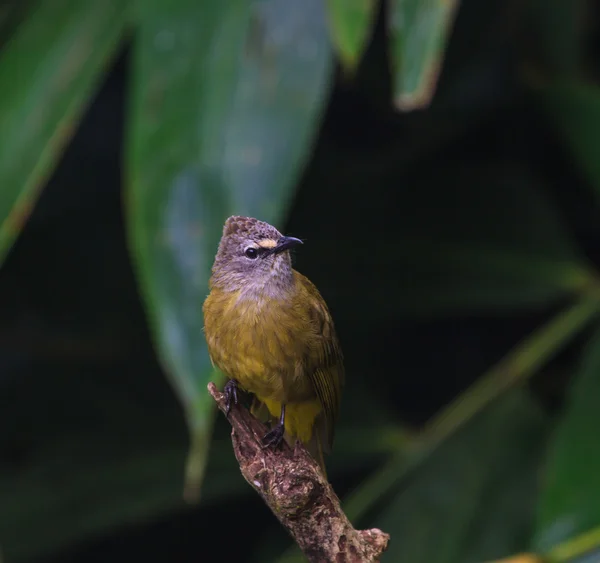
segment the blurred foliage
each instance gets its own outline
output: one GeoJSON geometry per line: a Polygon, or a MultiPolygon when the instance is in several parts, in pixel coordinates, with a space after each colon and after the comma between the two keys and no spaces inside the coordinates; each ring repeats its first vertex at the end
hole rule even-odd
{"type": "Polygon", "coordinates": [[[378,0],[327,0],[328,20],[331,31],[331,40],[337,48],[340,59],[348,69],[355,69],[368,42],[369,37],[373,27],[379,4],[378,0]]]}
{"type": "Polygon", "coordinates": [[[535,471],[541,460],[547,434],[547,424],[538,407],[523,396],[517,395],[503,399],[487,411],[473,418],[466,427],[451,438],[437,451],[401,494],[397,494],[374,520],[373,524],[384,530],[397,530],[387,556],[390,561],[428,561],[432,563],[453,562],[475,563],[489,560],[520,548],[527,537],[535,502],[535,471]],[[440,466],[445,469],[440,476],[440,466]]]}
{"type": "Polygon", "coordinates": [[[536,540],[536,544],[539,549],[546,550],[571,538],[598,527],[600,516],[600,508],[597,502],[598,475],[600,471],[600,453],[595,446],[596,441],[587,430],[596,424],[597,414],[596,399],[600,393],[600,381],[598,377],[600,370],[600,333],[597,332],[588,344],[588,350],[584,353],[579,374],[573,384],[568,402],[570,415],[564,421],[557,431],[549,458],[548,468],[544,477],[544,493],[540,500],[536,540]]]}
{"type": "Polygon", "coordinates": [[[452,24],[459,0],[390,0],[390,31],[393,42],[394,82],[395,104],[401,109],[412,109],[427,106],[433,97],[449,30],[452,24]]]}
{"type": "MultiPolygon", "coordinates": [[[[356,526],[379,526],[393,536],[388,561],[467,563],[531,552],[554,563],[589,558],[600,549],[598,410],[600,371],[599,194],[600,31],[591,2],[394,0],[310,0],[194,1],[32,0],[0,7],[0,252],[7,270],[29,228],[28,219],[49,178],[69,185],[59,168],[69,141],[121,47],[128,44],[127,94],[122,153],[124,218],[130,254],[102,256],[90,241],[79,261],[97,266],[99,293],[110,293],[109,264],[133,265],[145,316],[125,343],[101,333],[107,315],[92,319],[80,286],[64,290],[80,314],[129,362],[123,376],[100,364],[86,371],[75,362],[56,376],[20,378],[9,360],[0,378],[0,453],[0,544],[7,563],[36,560],[121,525],[181,510],[182,487],[211,523],[220,508],[255,501],[232,460],[226,425],[216,423],[205,385],[214,377],[203,337],[201,308],[223,221],[232,213],[258,216],[307,239],[298,267],[316,282],[333,310],[346,353],[348,381],[336,447],[329,461],[332,480],[356,526]],[[451,334],[463,318],[485,320],[496,328],[511,319],[528,319],[507,337],[490,336],[494,352],[482,353],[485,328],[459,347],[451,334]],[[143,329],[146,318],[159,361],[180,401],[177,408],[132,350],[149,340],[143,329]],[[423,351],[410,349],[415,332],[436,323],[455,323],[423,351]],[[403,415],[423,384],[433,416],[424,424],[403,415]],[[361,98],[352,113],[335,102],[342,91],[361,98]],[[380,363],[382,349],[394,358],[392,366],[380,363]],[[529,121],[541,134],[527,138],[529,121]]],[[[297,561],[298,554],[272,520],[272,529],[241,510],[227,513],[227,526],[249,536],[243,543],[247,561],[297,561]]],[[[62,290],[54,261],[40,254],[39,263],[27,265],[52,295],[62,290]]],[[[74,238],[101,240],[121,236],[106,220],[98,233],[80,217],[74,238]]],[[[58,336],[42,342],[46,353],[70,349],[58,336]]],[[[137,297],[126,294],[119,306],[122,320],[137,297]]],[[[11,295],[1,303],[10,317],[11,295]]],[[[204,540],[219,532],[206,525],[204,540]]]]}
{"type": "Polygon", "coordinates": [[[128,10],[128,1],[91,2],[87,3],[76,0],[40,0],[31,6],[29,17],[21,21],[0,53],[0,143],[11,150],[3,150],[0,159],[0,177],[4,186],[0,194],[0,257],[4,254],[25,223],[38,193],[55,166],[83,109],[90,100],[91,94],[106,67],[106,62],[115,52],[123,36],[128,10]]]}
{"type": "Polygon", "coordinates": [[[596,139],[592,132],[600,126],[600,88],[593,84],[589,84],[578,81],[552,83],[541,88],[542,94],[541,98],[552,119],[563,132],[565,140],[572,152],[574,157],[580,164],[582,172],[588,176],[591,186],[600,192],[600,164],[594,146],[596,139]]]}

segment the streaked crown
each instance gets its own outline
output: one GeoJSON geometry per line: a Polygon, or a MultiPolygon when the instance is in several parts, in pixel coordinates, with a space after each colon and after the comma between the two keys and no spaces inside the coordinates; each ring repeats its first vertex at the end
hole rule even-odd
{"type": "Polygon", "coordinates": [[[283,235],[274,227],[267,223],[251,217],[235,216],[231,216],[226,220],[223,231],[223,237],[227,237],[236,235],[238,236],[252,238],[258,241],[264,239],[270,239],[276,241],[283,235]]]}

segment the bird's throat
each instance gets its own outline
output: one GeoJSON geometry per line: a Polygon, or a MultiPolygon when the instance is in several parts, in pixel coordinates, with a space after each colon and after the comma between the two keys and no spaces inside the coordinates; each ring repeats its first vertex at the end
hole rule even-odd
{"type": "Polygon", "coordinates": [[[210,283],[211,286],[227,293],[237,293],[240,300],[254,300],[259,301],[271,299],[283,299],[294,292],[295,282],[293,272],[290,268],[289,272],[275,271],[271,275],[263,276],[258,276],[234,274],[230,273],[226,275],[213,274],[210,283]]]}
{"type": "Polygon", "coordinates": [[[245,284],[239,289],[241,299],[245,300],[250,299],[259,302],[274,300],[284,300],[293,293],[294,279],[285,279],[278,276],[269,278],[266,280],[247,280],[245,284]]]}

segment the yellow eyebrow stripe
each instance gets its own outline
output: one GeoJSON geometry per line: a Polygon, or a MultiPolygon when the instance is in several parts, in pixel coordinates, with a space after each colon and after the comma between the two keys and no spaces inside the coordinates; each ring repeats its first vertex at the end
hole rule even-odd
{"type": "Polygon", "coordinates": [[[257,243],[259,247],[266,249],[270,249],[274,248],[277,244],[277,241],[276,241],[272,239],[263,239],[257,243]]]}

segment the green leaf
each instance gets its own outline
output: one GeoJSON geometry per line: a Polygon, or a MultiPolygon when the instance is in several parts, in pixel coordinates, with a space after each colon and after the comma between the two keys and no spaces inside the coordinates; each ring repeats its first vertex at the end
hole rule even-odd
{"type": "Polygon", "coordinates": [[[391,534],[392,540],[383,560],[417,563],[478,563],[508,555],[526,546],[535,499],[536,472],[541,459],[546,431],[546,423],[540,411],[525,394],[518,392],[502,400],[471,421],[467,426],[443,445],[409,483],[406,489],[400,490],[372,524],[391,534]]]}
{"type": "Polygon", "coordinates": [[[343,64],[346,68],[353,70],[358,64],[369,39],[373,27],[378,6],[378,0],[327,0],[327,7],[329,15],[328,21],[334,43],[343,64]]]}
{"type": "Polygon", "coordinates": [[[0,147],[0,186],[0,259],[2,259],[27,220],[41,189],[58,162],[62,152],[103,73],[109,59],[115,52],[123,35],[127,18],[129,2],[120,0],[41,0],[14,32],[0,53],[0,147]]]}
{"type": "Polygon", "coordinates": [[[459,4],[458,0],[390,0],[390,32],[392,40],[392,56],[393,64],[395,105],[402,110],[410,110],[424,107],[429,104],[434,93],[450,28],[459,4]]]}
{"type": "Polygon", "coordinates": [[[248,214],[276,224],[282,221],[315,132],[322,107],[328,93],[332,62],[323,4],[318,0],[280,0],[213,2],[149,0],[139,4],[140,28],[134,50],[134,78],[128,152],[129,186],[128,208],[133,254],[162,360],[184,405],[194,442],[188,463],[188,484],[190,495],[200,484],[213,418],[213,407],[205,386],[213,375],[204,339],[202,304],[208,292],[207,282],[224,221],[231,214],[248,214]]]}
{"type": "Polygon", "coordinates": [[[600,159],[598,159],[597,148],[600,143],[600,88],[596,86],[579,82],[561,82],[538,89],[543,105],[554,123],[561,133],[574,158],[596,191],[600,196],[600,159]]]}
{"type": "Polygon", "coordinates": [[[544,552],[573,537],[600,526],[600,451],[598,447],[598,428],[600,424],[600,330],[597,329],[584,354],[579,374],[573,382],[565,412],[556,432],[544,474],[544,484],[540,499],[534,545],[537,551],[544,552]]]}

